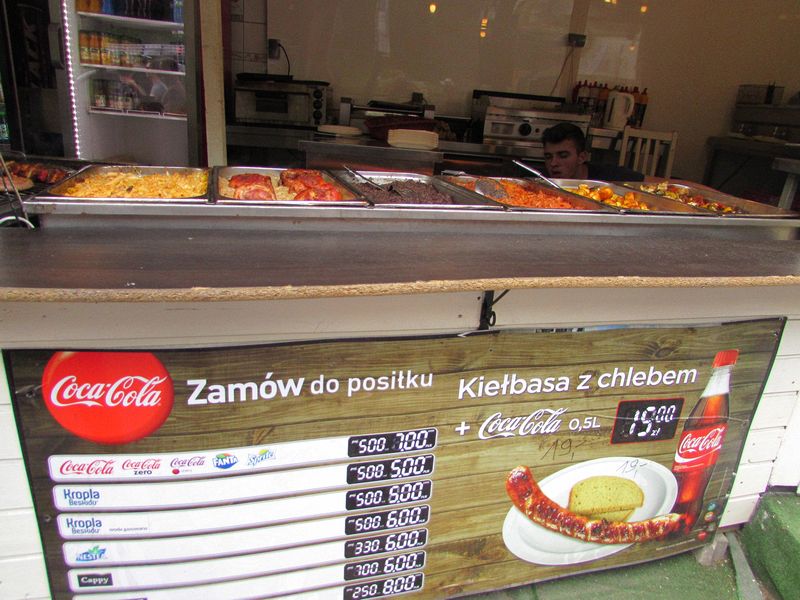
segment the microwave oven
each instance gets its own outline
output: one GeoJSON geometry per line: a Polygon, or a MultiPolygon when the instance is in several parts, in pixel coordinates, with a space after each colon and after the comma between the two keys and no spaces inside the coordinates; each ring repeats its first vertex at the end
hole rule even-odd
{"type": "Polygon", "coordinates": [[[320,81],[305,81],[301,80],[279,81],[266,79],[260,80],[255,77],[243,77],[239,73],[234,90],[234,117],[237,123],[248,124],[286,125],[299,126],[316,126],[326,123],[328,82],[320,81]]]}

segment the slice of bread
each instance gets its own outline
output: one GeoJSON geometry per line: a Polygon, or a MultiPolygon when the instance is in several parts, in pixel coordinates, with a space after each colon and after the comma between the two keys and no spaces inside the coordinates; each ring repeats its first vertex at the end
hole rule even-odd
{"type": "Polygon", "coordinates": [[[621,516],[615,513],[628,513],[625,518],[629,517],[632,512],[644,503],[644,494],[641,488],[632,480],[615,476],[595,476],[583,480],[575,484],[570,491],[569,503],[568,507],[570,511],[583,515],[610,520],[625,520],[623,519],[597,516],[612,513],[614,517],[621,516]]]}
{"type": "Polygon", "coordinates": [[[590,517],[595,520],[604,519],[608,521],[627,521],[633,513],[634,509],[630,510],[600,513],[594,513],[590,515],[584,515],[590,517]]]}

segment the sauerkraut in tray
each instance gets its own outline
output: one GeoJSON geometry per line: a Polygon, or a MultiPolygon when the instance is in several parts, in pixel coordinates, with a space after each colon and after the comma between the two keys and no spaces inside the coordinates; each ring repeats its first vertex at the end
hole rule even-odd
{"type": "Polygon", "coordinates": [[[118,167],[90,167],[63,182],[50,190],[50,194],[70,198],[85,198],[176,199],[184,199],[205,197],[208,190],[208,172],[204,169],[174,168],[118,167]]]}

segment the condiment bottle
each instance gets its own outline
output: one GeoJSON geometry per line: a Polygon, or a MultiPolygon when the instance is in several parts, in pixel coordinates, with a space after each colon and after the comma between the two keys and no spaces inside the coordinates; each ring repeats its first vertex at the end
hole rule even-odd
{"type": "Polygon", "coordinates": [[[636,122],[636,126],[641,128],[647,107],[648,101],[647,88],[645,88],[640,95],[639,102],[639,108],[637,117],[636,122]]]}

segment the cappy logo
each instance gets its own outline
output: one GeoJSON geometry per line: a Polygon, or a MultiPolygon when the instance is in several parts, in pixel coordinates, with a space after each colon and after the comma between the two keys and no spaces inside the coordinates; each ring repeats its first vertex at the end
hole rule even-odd
{"type": "Polygon", "coordinates": [[[87,440],[105,444],[124,444],[144,438],[159,428],[170,414],[174,399],[173,384],[169,374],[163,365],[153,354],[144,352],[58,352],[52,356],[45,368],[42,380],[44,401],[49,411],[60,425],[77,436],[87,440]]]}

